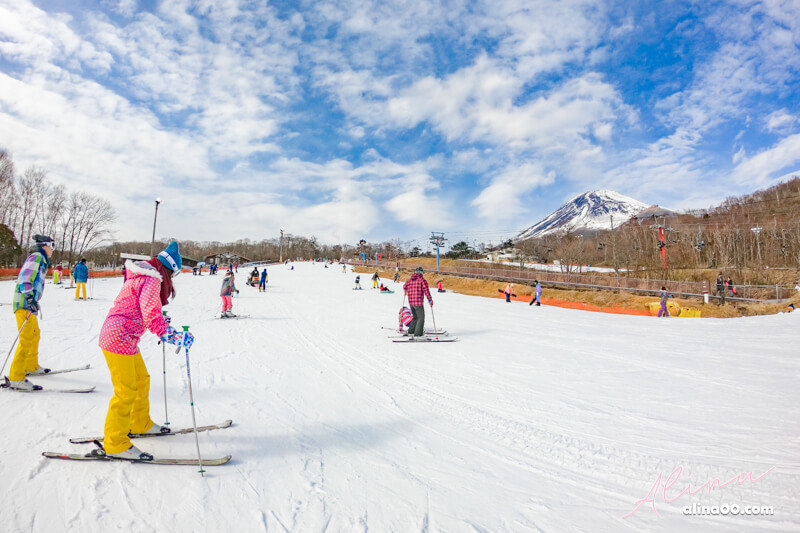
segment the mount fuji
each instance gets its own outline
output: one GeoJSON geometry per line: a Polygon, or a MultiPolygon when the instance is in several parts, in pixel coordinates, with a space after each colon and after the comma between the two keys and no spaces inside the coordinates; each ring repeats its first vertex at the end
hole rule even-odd
{"type": "Polygon", "coordinates": [[[632,198],[610,190],[598,190],[584,193],[572,199],[547,217],[519,234],[516,239],[521,240],[535,237],[539,237],[558,232],[573,232],[580,233],[611,229],[613,216],[613,226],[617,227],[648,207],[648,205],[632,198]]]}

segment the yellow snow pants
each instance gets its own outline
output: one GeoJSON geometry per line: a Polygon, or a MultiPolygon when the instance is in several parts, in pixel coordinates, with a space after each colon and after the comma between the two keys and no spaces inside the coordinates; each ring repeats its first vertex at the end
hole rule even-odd
{"type": "Polygon", "coordinates": [[[104,355],[109,369],[114,390],[114,394],[110,401],[104,429],[104,446],[106,453],[118,453],[126,450],[132,446],[128,433],[142,433],[150,429],[154,425],[149,415],[149,392],[150,378],[140,352],[133,355],[119,354],[103,350],[104,355]]]}
{"type": "Polygon", "coordinates": [[[40,337],[40,332],[36,315],[31,313],[26,323],[25,320],[30,311],[26,309],[18,309],[15,314],[18,329],[22,328],[19,337],[19,343],[13,360],[10,368],[8,377],[10,381],[19,381],[24,380],[26,376],[26,372],[32,372],[38,369],[38,348],[40,337]]]}
{"type": "Polygon", "coordinates": [[[76,288],[75,299],[79,299],[79,294],[81,291],[83,295],[83,299],[86,299],[86,283],[84,282],[77,282],[76,288]]]}

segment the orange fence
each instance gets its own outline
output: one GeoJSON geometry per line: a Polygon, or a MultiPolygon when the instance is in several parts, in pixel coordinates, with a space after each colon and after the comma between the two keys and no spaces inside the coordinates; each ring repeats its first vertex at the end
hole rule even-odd
{"type": "MultiPolygon", "coordinates": [[[[567,301],[551,298],[540,298],[541,303],[545,305],[549,305],[563,308],[617,314],[644,316],[654,316],[647,310],[640,310],[617,307],[603,307],[577,302],[567,301]]],[[[534,298],[531,296],[523,296],[512,296],[510,300],[529,303],[534,298]]],[[[506,294],[500,292],[498,297],[504,299],[506,294]]]]}
{"type": "MultiPolygon", "coordinates": [[[[89,278],[121,277],[122,275],[121,270],[98,270],[89,272],[89,278]]],[[[16,277],[19,275],[20,269],[18,268],[4,268],[0,270],[0,277],[16,277]]],[[[64,268],[61,273],[62,278],[68,279],[70,275],[70,269],[64,268]]],[[[48,277],[52,276],[53,269],[48,269],[47,274],[48,277]]],[[[191,269],[183,268],[181,272],[191,272],[191,269]]]]}

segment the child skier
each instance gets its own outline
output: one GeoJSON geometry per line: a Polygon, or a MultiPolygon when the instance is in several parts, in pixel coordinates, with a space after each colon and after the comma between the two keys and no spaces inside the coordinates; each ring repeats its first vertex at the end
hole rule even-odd
{"type": "Polygon", "coordinates": [[[379,277],[378,272],[375,272],[373,276],[372,275],[373,288],[378,288],[379,286],[379,277]]]}
{"type": "Polygon", "coordinates": [[[396,271],[394,275],[394,283],[399,283],[399,277],[400,279],[399,271],[396,271]]]}
{"type": "Polygon", "coordinates": [[[361,290],[362,288],[360,285],[360,275],[357,275],[355,279],[355,285],[354,290],[361,290]]]}
{"type": "Polygon", "coordinates": [[[441,280],[440,279],[437,283],[437,292],[442,293],[446,291],[443,289],[443,285],[441,280]]]}
{"type": "Polygon", "coordinates": [[[265,267],[262,272],[260,277],[259,288],[259,292],[265,292],[266,290],[267,276],[267,271],[265,267]]]}
{"type": "MultiPolygon", "coordinates": [[[[138,262],[126,261],[127,278],[101,329],[99,345],[103,352],[110,372],[114,393],[110,401],[104,429],[104,449],[107,456],[134,461],[150,461],[154,457],[133,446],[128,433],[168,433],[170,429],[153,423],[149,414],[149,376],[138,345],[142,335],[148,329],[166,342],[180,345],[184,343],[184,332],[177,332],[162,315],[162,306],[167,305],[170,298],[175,296],[172,280],[180,271],[182,262],[177,243],[172,241],[166,249],[150,260],[138,262]]],[[[190,346],[194,339],[191,333],[186,332],[186,345],[190,346]]]]}
{"type": "Polygon", "coordinates": [[[220,294],[222,301],[222,311],[221,318],[228,318],[237,316],[232,313],[232,295],[235,290],[236,292],[233,270],[229,270],[223,279],[220,294]]]}
{"type": "Polygon", "coordinates": [[[398,316],[399,322],[399,327],[397,331],[404,332],[404,327],[408,326],[413,319],[412,310],[405,306],[400,309],[398,316]]]}

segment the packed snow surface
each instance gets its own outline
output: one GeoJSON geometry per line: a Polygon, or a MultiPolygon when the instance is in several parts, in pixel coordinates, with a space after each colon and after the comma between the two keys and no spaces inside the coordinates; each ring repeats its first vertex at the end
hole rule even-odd
{"type": "MultiPolygon", "coordinates": [[[[197,340],[189,356],[197,419],[200,426],[233,418],[232,428],[199,434],[203,457],[234,456],[228,465],[209,468],[202,478],[197,467],[66,461],[43,458],[41,451],[88,452],[93,446],[70,444],[68,438],[101,433],[112,388],[98,341],[100,327],[122,282],[119,277],[89,282],[94,300],[74,301],[74,292],[48,284],[42,303],[40,362],[54,369],[92,363],[91,370],[31,379],[46,387],[98,386],[91,394],[23,393],[0,390],[0,529],[11,532],[106,531],[329,531],[476,531],[800,531],[800,361],[797,338],[800,313],[737,319],[661,319],[585,312],[434,291],[434,316],[427,314],[427,325],[445,329],[460,342],[398,344],[389,339],[403,300],[402,290],[390,295],[369,288],[352,290],[354,275],[337,265],[295,263],[295,269],[270,265],[267,293],[245,285],[246,269],[240,269],[234,311],[248,318],[219,320],[221,276],[176,277],[177,299],[167,307],[175,325],[189,325],[197,340]],[[686,516],[683,509],[694,504],[710,506],[773,506],[770,516],[686,516]],[[696,490],[718,478],[713,490],[696,490]]],[[[192,425],[184,355],[169,349],[166,364],[168,415],[173,428],[192,425]]],[[[165,421],[161,347],[149,332],[140,345],[151,376],[151,415],[158,424],[165,421]]],[[[138,440],[139,447],[160,457],[196,457],[193,435],[138,440]]],[[[0,336],[5,352],[17,333],[9,304],[4,304],[0,336]]],[[[0,288],[10,303],[14,282],[3,281],[0,288]]]]}

